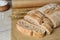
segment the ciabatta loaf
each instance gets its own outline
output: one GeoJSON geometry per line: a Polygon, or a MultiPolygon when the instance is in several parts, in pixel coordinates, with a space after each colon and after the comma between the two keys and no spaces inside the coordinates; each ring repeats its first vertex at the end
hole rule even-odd
{"type": "Polygon", "coordinates": [[[24,31],[28,31],[26,33],[27,34],[31,35],[34,37],[36,31],[37,36],[36,34],[36,37],[40,37],[44,36],[45,32],[45,30],[41,27],[39,25],[39,27],[28,22],[23,19],[21,20],[19,20],[17,24],[19,24],[17,26],[22,33],[25,33],[24,31]],[[21,28],[21,29],[20,30],[20,28],[21,28]],[[32,33],[33,33],[34,34],[32,34],[32,33]],[[23,30],[23,31],[22,31],[22,30],[23,30]]]}

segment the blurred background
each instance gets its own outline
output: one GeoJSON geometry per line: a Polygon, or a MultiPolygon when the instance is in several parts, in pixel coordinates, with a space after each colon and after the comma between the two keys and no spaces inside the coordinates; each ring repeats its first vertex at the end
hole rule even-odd
{"type": "MultiPolygon", "coordinates": [[[[10,38],[11,34],[10,31],[11,33],[11,18],[9,17],[11,13],[11,7],[6,11],[2,12],[0,12],[0,40],[11,40],[11,36],[10,38]]],[[[11,0],[8,0],[9,2],[10,7],[11,5],[11,0]]]]}

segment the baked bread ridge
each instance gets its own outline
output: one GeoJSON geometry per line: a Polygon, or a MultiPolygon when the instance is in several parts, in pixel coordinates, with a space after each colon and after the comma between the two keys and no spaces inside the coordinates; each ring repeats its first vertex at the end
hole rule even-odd
{"type": "MultiPolygon", "coordinates": [[[[50,20],[44,16],[44,18],[42,18],[42,20],[40,21],[41,22],[43,21],[43,23],[39,24],[38,26],[43,24],[43,26],[45,26],[44,29],[49,31],[47,31],[47,34],[51,34],[52,31],[52,28],[53,28],[52,26],[54,25],[52,23],[50,20]],[[43,24],[43,23],[46,23],[46,24],[43,24]],[[47,25],[46,25],[47,24],[47,25]],[[46,26],[45,25],[46,25],[46,26]],[[46,28],[45,28],[46,27],[46,28]],[[50,32],[50,33],[49,33],[50,32]]],[[[39,11],[33,10],[27,13],[27,15],[31,15],[31,16],[34,16],[36,14],[38,15],[40,14],[41,16],[39,17],[41,19],[40,17],[44,15],[38,12],[39,11]],[[36,13],[37,11],[38,13],[36,13]],[[30,13],[32,13],[30,14],[30,13]]],[[[26,18],[28,21],[32,22],[32,21],[28,20],[29,18],[28,16],[26,16],[26,18]],[[28,17],[28,18],[27,18],[28,17]]],[[[39,22],[36,23],[35,25],[37,25],[39,22]]],[[[36,19],[36,18],[35,18],[36,19]]],[[[32,19],[31,20],[32,20],[32,19]]],[[[34,20],[33,20],[34,21],[34,20]]]]}
{"type": "Polygon", "coordinates": [[[51,34],[53,30],[49,24],[45,23],[41,24],[41,27],[43,27],[47,33],[47,34],[51,34]]]}
{"type": "MultiPolygon", "coordinates": [[[[37,23],[35,25],[38,25],[39,26],[41,25],[45,30],[47,32],[47,34],[51,34],[51,33],[53,30],[52,29],[53,27],[52,26],[53,26],[52,22],[47,18],[44,16],[44,18],[40,21],[41,22],[43,21],[43,23],[40,24],[38,24],[39,22],[37,22],[31,19],[29,19],[30,17],[33,18],[33,17],[31,17],[31,16],[34,16],[36,13],[33,12],[36,12],[36,11],[33,10],[33,11],[30,11],[29,13],[27,13],[28,16],[25,17],[25,18],[27,21],[30,21],[30,24],[33,21],[37,23]],[[30,13],[31,12],[31,14],[30,13]],[[29,16],[30,15],[30,16],[29,16]],[[29,17],[28,16],[29,16],[29,17]],[[32,21],[31,20],[32,20],[32,21]],[[46,23],[46,24],[45,24],[46,23]]],[[[41,14],[42,16],[43,14],[41,14]]],[[[36,20],[36,17],[35,20],[36,20]]],[[[39,19],[40,20],[41,18],[39,19]]],[[[38,11],[37,12],[38,12],[38,11]]],[[[40,13],[39,13],[40,14],[40,13]]],[[[37,14],[38,15],[38,14],[37,14]]]]}
{"type": "Polygon", "coordinates": [[[44,14],[46,14],[45,11],[51,9],[51,10],[55,10],[58,5],[59,7],[59,4],[57,3],[52,3],[48,4],[38,9],[37,10],[44,14]]]}
{"type": "Polygon", "coordinates": [[[33,38],[36,33],[37,37],[40,37],[44,36],[45,32],[45,30],[40,27],[39,27],[28,22],[23,19],[20,20],[16,23],[19,25],[20,25],[24,27],[25,25],[25,29],[30,30],[34,31],[33,32],[33,38]],[[23,22],[23,24],[20,23],[23,22]],[[28,27],[29,28],[26,27],[27,25],[28,27]],[[38,35],[39,33],[39,36],[38,35]]]}
{"type": "Polygon", "coordinates": [[[39,17],[42,21],[47,22],[52,26],[52,24],[50,20],[51,19],[49,19],[44,15],[40,12],[36,10],[31,10],[33,11],[29,11],[27,14],[27,15],[34,16],[35,15],[39,17]]]}
{"type": "Polygon", "coordinates": [[[36,10],[32,10],[28,12],[26,16],[24,16],[24,19],[30,22],[31,23],[36,24],[34,25],[38,25],[42,24],[42,21],[45,17],[42,13],[36,10]],[[35,20],[37,21],[34,21],[35,20]]]}
{"type": "Polygon", "coordinates": [[[52,23],[48,18],[44,18],[43,21],[45,23],[49,24],[51,28],[53,28],[53,24],[52,23]]]}
{"type": "Polygon", "coordinates": [[[22,33],[26,35],[31,36],[33,35],[33,31],[31,30],[26,29],[21,26],[18,24],[16,24],[17,29],[22,33]]]}
{"type": "Polygon", "coordinates": [[[59,3],[51,3],[51,4],[48,4],[36,10],[40,11],[42,14],[45,15],[48,19],[50,19],[50,20],[54,26],[52,27],[55,28],[59,26],[59,23],[60,21],[59,22],[56,19],[60,20],[58,18],[55,18],[55,17],[57,17],[58,14],[57,13],[59,13],[57,12],[56,14],[57,14],[56,16],[55,16],[55,13],[54,12],[60,10],[60,6],[59,3]],[[54,17],[54,18],[53,17],[54,17]]]}
{"type": "Polygon", "coordinates": [[[40,11],[36,10],[32,10],[28,12],[27,15],[35,15],[39,17],[41,19],[43,19],[45,17],[40,11]]]}
{"type": "Polygon", "coordinates": [[[49,15],[46,14],[46,15],[52,22],[54,26],[52,27],[54,28],[58,27],[60,24],[60,18],[59,20],[60,14],[60,10],[58,11],[56,11],[49,15]]]}
{"type": "Polygon", "coordinates": [[[25,17],[24,15],[24,19],[29,22],[35,25],[40,25],[41,23],[41,19],[39,17],[35,16],[26,15],[25,17]]]}

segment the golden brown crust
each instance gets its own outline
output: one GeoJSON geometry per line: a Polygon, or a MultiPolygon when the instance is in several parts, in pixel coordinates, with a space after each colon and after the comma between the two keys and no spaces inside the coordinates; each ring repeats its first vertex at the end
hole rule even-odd
{"type": "Polygon", "coordinates": [[[36,10],[33,10],[29,12],[26,14],[31,15],[35,15],[39,17],[41,19],[43,19],[45,17],[40,11],[36,10]]]}
{"type": "Polygon", "coordinates": [[[39,32],[33,31],[33,37],[37,37],[40,38],[44,36],[45,35],[39,32]]]}
{"type": "Polygon", "coordinates": [[[43,20],[45,24],[46,23],[48,24],[52,27],[50,28],[53,28],[53,24],[48,18],[44,18],[43,20]]]}
{"type": "Polygon", "coordinates": [[[17,24],[16,23],[17,28],[20,32],[25,34],[26,35],[34,37],[39,37],[39,38],[44,36],[44,33],[38,32],[34,31],[36,30],[32,31],[34,30],[29,30],[24,28],[17,24]]]}
{"type": "Polygon", "coordinates": [[[16,23],[17,28],[20,32],[26,34],[24,35],[32,36],[33,35],[33,31],[31,30],[26,29],[17,24],[16,23]]]}
{"type": "Polygon", "coordinates": [[[44,22],[41,26],[46,30],[47,34],[51,34],[51,33],[53,30],[49,24],[45,23],[44,22]]]}
{"type": "Polygon", "coordinates": [[[17,23],[18,25],[17,26],[18,30],[27,35],[31,36],[35,37],[33,36],[39,37],[40,37],[44,36],[45,32],[46,31],[39,26],[34,25],[22,19],[23,20],[19,20],[17,23]],[[22,24],[21,25],[21,23],[22,23],[22,24]],[[40,36],[38,36],[38,35],[39,35],[40,36]]]}
{"type": "Polygon", "coordinates": [[[30,15],[26,15],[24,18],[25,20],[35,25],[40,25],[41,23],[41,19],[35,15],[31,15],[30,17],[30,15]]]}

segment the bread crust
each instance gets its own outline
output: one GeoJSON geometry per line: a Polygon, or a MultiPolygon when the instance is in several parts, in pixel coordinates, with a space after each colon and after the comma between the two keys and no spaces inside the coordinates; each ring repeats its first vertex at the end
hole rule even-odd
{"type": "Polygon", "coordinates": [[[41,22],[42,20],[38,17],[35,15],[27,15],[23,17],[25,18],[24,19],[29,22],[35,25],[39,25],[43,22],[41,22]]]}
{"type": "Polygon", "coordinates": [[[43,19],[45,17],[40,11],[36,10],[32,10],[28,12],[27,15],[35,15],[39,17],[41,19],[43,19]]]}
{"type": "Polygon", "coordinates": [[[51,3],[51,4],[46,5],[36,10],[40,11],[42,14],[45,15],[45,17],[46,17],[51,20],[50,21],[52,22],[53,25],[54,25],[53,28],[55,28],[59,26],[59,23],[60,23],[59,18],[58,18],[59,17],[58,14],[59,14],[59,12],[55,12],[60,10],[60,4],[59,3],[51,3]],[[57,16],[58,16],[58,17],[57,16]],[[56,20],[57,19],[57,20],[56,20]],[[59,21],[59,22],[58,21],[59,21]]]}
{"type": "Polygon", "coordinates": [[[31,30],[26,29],[21,26],[18,24],[16,24],[17,28],[20,32],[26,34],[24,35],[32,36],[33,35],[33,31],[31,30]]]}
{"type": "Polygon", "coordinates": [[[53,30],[49,24],[45,23],[44,23],[40,26],[44,28],[47,33],[47,34],[51,34],[53,30]]]}
{"type": "MultiPolygon", "coordinates": [[[[41,27],[38,27],[38,26],[29,23],[25,23],[21,25],[21,23],[19,24],[19,22],[17,23],[18,24],[17,27],[19,31],[21,31],[22,33],[25,33],[25,34],[30,35],[30,36],[33,36],[33,37],[36,36],[36,37],[41,37],[44,36],[45,32],[44,29],[41,29],[41,27]],[[29,26],[29,28],[26,27],[28,25],[29,26]],[[25,31],[26,31],[26,34],[25,31]],[[26,25],[26,24],[28,24],[26,25]],[[31,28],[31,27],[33,27],[31,28]],[[29,24],[30,24],[30,25],[29,24]],[[20,25],[21,25],[21,26],[20,25]],[[24,27],[25,26],[25,27],[24,27]],[[39,35],[39,36],[38,36],[39,35]]],[[[26,20],[25,22],[27,22],[26,20]]],[[[20,20],[21,21],[21,20],[20,20]]],[[[24,21],[24,20],[23,21],[24,21]]]]}

